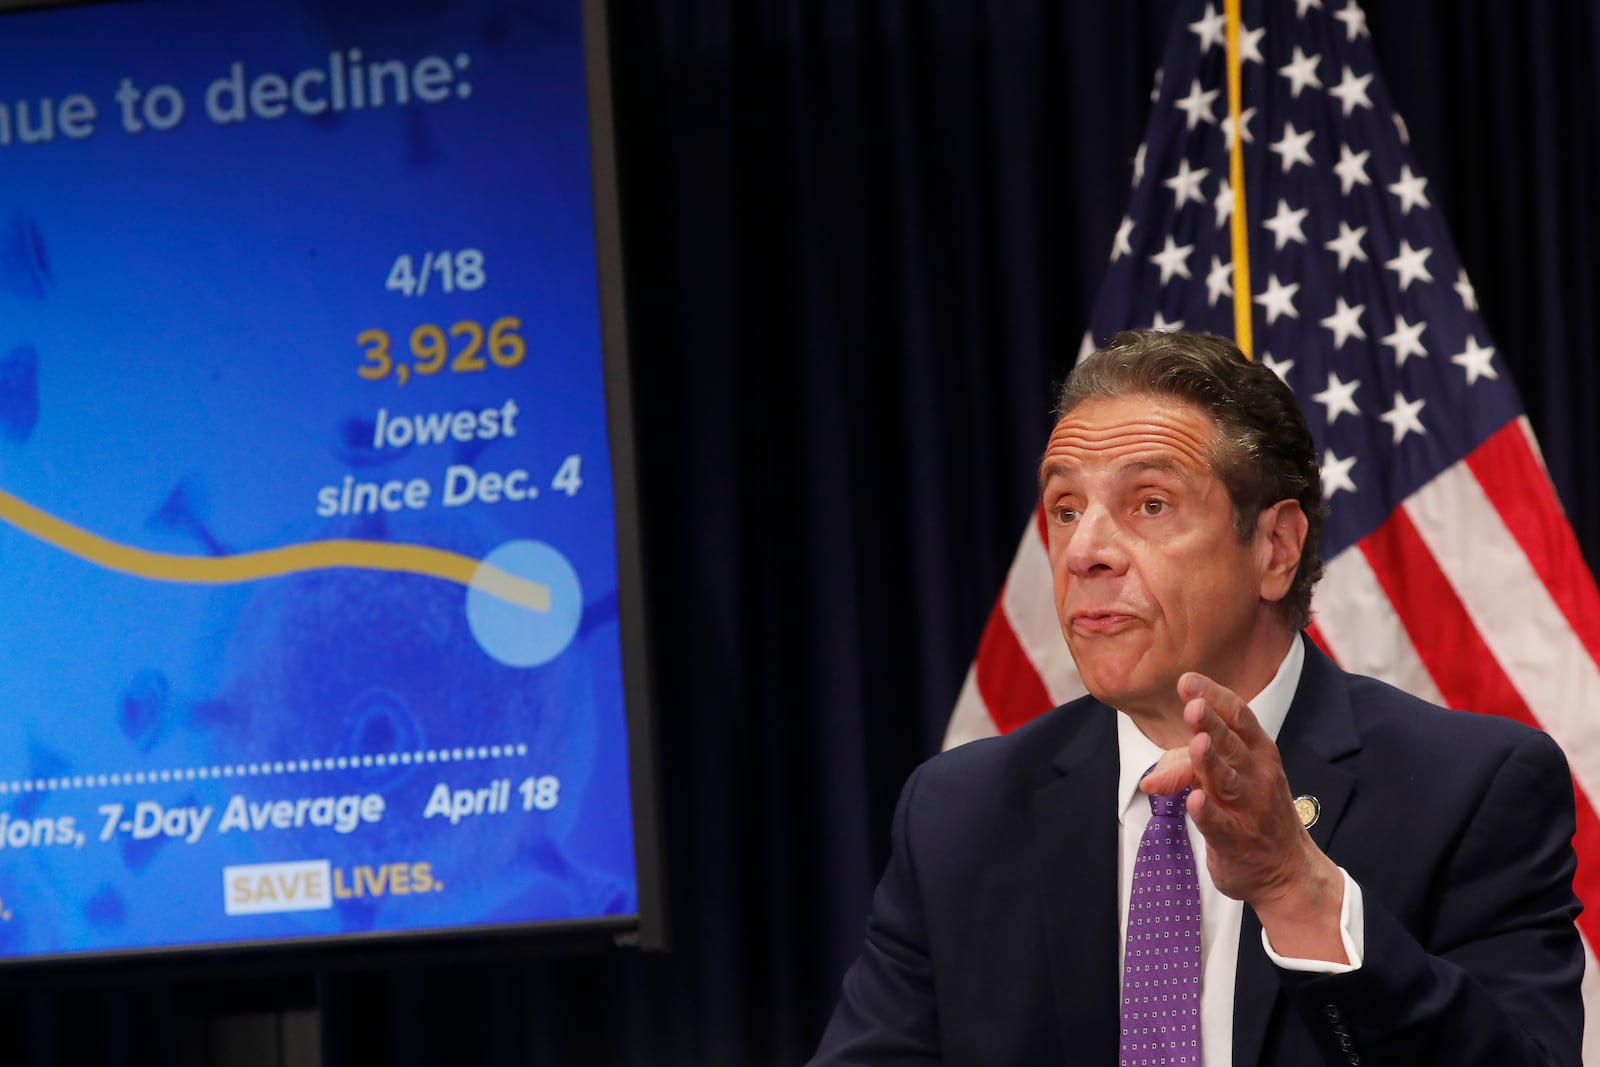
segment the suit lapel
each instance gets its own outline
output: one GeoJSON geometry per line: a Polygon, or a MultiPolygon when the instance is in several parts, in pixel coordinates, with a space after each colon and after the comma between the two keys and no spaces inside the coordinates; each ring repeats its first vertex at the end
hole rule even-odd
{"type": "Polygon", "coordinates": [[[1116,1061],[1119,1039],[1117,868],[1117,823],[1115,811],[1118,764],[1114,711],[1099,702],[1087,701],[1069,711],[1071,733],[1053,764],[1054,776],[1034,793],[1032,809],[1036,874],[1064,1057],[1073,1063],[1108,1063],[1116,1061]]]}
{"type": "MultiPolygon", "coordinates": [[[[1320,804],[1320,813],[1308,832],[1316,844],[1331,856],[1333,838],[1355,788],[1354,768],[1346,762],[1359,751],[1360,743],[1350,709],[1344,673],[1305,637],[1306,654],[1301,679],[1277,741],[1292,797],[1313,796],[1320,804]]],[[[1251,908],[1245,907],[1241,927],[1234,1014],[1234,1064],[1252,1067],[1260,1061],[1265,1035],[1281,991],[1276,969],[1261,946],[1261,926],[1251,908]]]]}

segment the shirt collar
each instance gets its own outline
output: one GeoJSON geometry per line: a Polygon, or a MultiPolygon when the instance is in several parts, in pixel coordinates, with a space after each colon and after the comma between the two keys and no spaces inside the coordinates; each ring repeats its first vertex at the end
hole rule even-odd
{"type": "MultiPolygon", "coordinates": [[[[1163,755],[1163,750],[1143,734],[1128,715],[1119,710],[1116,717],[1120,767],[1118,793],[1120,800],[1117,817],[1122,821],[1135,802],[1143,799],[1137,787],[1145,772],[1163,755]]],[[[1301,638],[1296,636],[1273,678],[1249,704],[1264,731],[1275,741],[1286,717],[1303,669],[1305,654],[1301,638]]]]}

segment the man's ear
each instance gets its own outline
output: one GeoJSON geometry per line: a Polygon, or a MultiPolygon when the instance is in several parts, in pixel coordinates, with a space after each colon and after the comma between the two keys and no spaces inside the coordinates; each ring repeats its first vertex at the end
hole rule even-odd
{"type": "Polygon", "coordinates": [[[1278,602],[1288,595],[1298,569],[1308,528],[1308,520],[1298,501],[1286,499],[1263,509],[1258,517],[1255,541],[1261,573],[1260,596],[1270,602],[1278,602]]]}

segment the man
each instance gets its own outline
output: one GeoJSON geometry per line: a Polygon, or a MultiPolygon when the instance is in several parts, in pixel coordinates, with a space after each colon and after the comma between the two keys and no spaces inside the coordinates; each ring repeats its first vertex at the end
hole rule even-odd
{"type": "Polygon", "coordinates": [[[1299,632],[1307,625],[1324,512],[1313,440],[1288,388],[1225,341],[1186,333],[1126,332],[1079,365],[1066,382],[1040,470],[1056,604],[1064,635],[1089,694],[1007,736],[966,745],[923,764],[906,784],[893,823],[891,860],[875,895],[864,943],[815,1064],[941,1064],[1476,1065],[1580,1064],[1582,952],[1575,923],[1572,783],[1562,755],[1546,736],[1505,719],[1443,711],[1373,680],[1343,673],[1299,632]]]}

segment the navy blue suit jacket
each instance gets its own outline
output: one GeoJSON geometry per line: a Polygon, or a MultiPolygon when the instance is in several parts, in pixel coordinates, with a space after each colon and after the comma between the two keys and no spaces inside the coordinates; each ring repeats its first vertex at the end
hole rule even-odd
{"type": "MultiPolygon", "coordinates": [[[[1453,1066],[1580,1065],[1582,948],[1574,923],[1574,795],[1564,757],[1547,736],[1502,718],[1441,710],[1375,680],[1344,673],[1308,642],[1304,671],[1278,741],[1292,794],[1317,796],[1322,810],[1310,836],[1362,886],[1365,914],[1363,966],[1343,976],[1303,974],[1276,969],[1261,948],[1259,923],[1246,905],[1239,949],[1234,1020],[1234,1064],[1269,1067],[1449,1064],[1453,1066]]],[[[873,899],[863,954],[845,975],[842,997],[813,1063],[821,1065],[1114,1065],[1118,1054],[1117,750],[1114,711],[1090,697],[1055,710],[1011,735],[965,745],[922,764],[903,789],[893,824],[891,860],[873,899]]]]}

